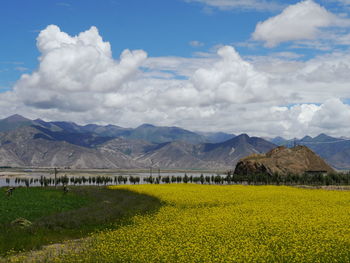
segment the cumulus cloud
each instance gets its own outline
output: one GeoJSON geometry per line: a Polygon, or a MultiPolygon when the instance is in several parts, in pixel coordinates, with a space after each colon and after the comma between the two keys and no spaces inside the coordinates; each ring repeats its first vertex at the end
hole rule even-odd
{"type": "Polygon", "coordinates": [[[308,104],[302,104],[296,105],[290,108],[282,107],[276,109],[283,113],[280,117],[286,121],[287,125],[284,130],[285,136],[290,137],[297,136],[301,137],[307,134],[314,136],[322,133],[326,133],[330,135],[338,136],[341,134],[348,134],[350,130],[348,122],[350,119],[350,106],[344,103],[337,98],[332,98],[327,100],[322,105],[308,104]]]}
{"type": "MultiPolygon", "coordinates": [[[[212,64],[217,60],[217,56],[207,57],[195,58],[173,57],[170,56],[166,57],[150,57],[143,63],[143,67],[145,67],[148,71],[148,73],[161,73],[161,78],[164,73],[168,73],[174,78],[177,76],[182,76],[188,78],[193,75],[194,72],[199,68],[212,64]]],[[[155,74],[150,74],[153,76],[155,74]]]]}
{"type": "Polygon", "coordinates": [[[320,106],[318,111],[316,111],[310,123],[313,126],[319,127],[319,128],[328,130],[330,132],[341,129],[345,128],[349,128],[350,112],[350,106],[345,104],[338,99],[330,99],[320,106]]]}
{"type": "Polygon", "coordinates": [[[15,92],[20,96],[26,104],[40,108],[55,108],[59,107],[63,109],[77,111],[84,110],[90,106],[88,102],[95,97],[86,95],[89,92],[108,92],[118,90],[123,83],[136,73],[140,65],[145,61],[147,54],[141,50],[132,51],[128,50],[124,50],[121,55],[119,61],[113,60],[110,44],[103,41],[96,27],[92,27],[88,30],[73,37],[60,30],[60,28],[54,25],[50,25],[45,30],[41,31],[37,39],[37,46],[42,55],[39,59],[40,63],[38,70],[30,74],[24,74],[14,87],[15,92]],[[32,94],[37,94],[40,96],[32,96],[32,94]]]}
{"type": "Polygon", "coordinates": [[[220,60],[208,68],[201,68],[197,70],[191,78],[191,82],[196,89],[204,93],[208,103],[215,103],[216,100],[221,103],[225,102],[230,103],[243,103],[272,100],[278,96],[277,91],[268,86],[268,78],[263,73],[257,72],[251,64],[243,60],[233,47],[229,46],[224,46],[218,50],[218,55],[220,56],[220,60]]]}
{"type": "Polygon", "coordinates": [[[350,98],[350,92],[348,85],[350,78],[348,73],[350,69],[350,56],[347,51],[341,52],[335,52],[320,56],[304,61],[275,58],[276,57],[264,57],[255,59],[253,63],[258,71],[264,72],[269,75],[269,79],[272,86],[279,90],[283,90],[284,94],[289,93],[289,99],[288,103],[322,103],[330,97],[335,97],[345,99],[350,98]],[[293,99],[293,92],[295,95],[293,99]]]}
{"type": "Polygon", "coordinates": [[[278,15],[270,18],[263,22],[259,22],[256,27],[255,31],[252,35],[254,40],[265,42],[265,47],[274,47],[283,42],[302,40],[312,40],[318,38],[322,33],[322,29],[330,27],[342,27],[350,25],[349,20],[336,15],[328,11],[323,7],[311,0],[306,0],[293,5],[291,5],[286,8],[278,15]]]}
{"type": "MultiPolygon", "coordinates": [[[[130,82],[121,88],[120,92],[112,94],[107,94],[106,106],[111,107],[124,107],[124,111],[133,111],[137,109],[142,111],[153,110],[153,114],[157,111],[161,112],[165,121],[183,121],[187,119],[191,116],[190,121],[187,125],[195,119],[202,120],[203,117],[208,118],[213,116],[224,109],[230,104],[239,104],[269,101],[277,97],[277,92],[268,86],[268,78],[262,73],[257,72],[251,64],[243,60],[235,50],[235,49],[229,46],[225,46],[218,50],[218,57],[205,65],[195,70],[189,75],[188,79],[182,80],[177,79],[143,78],[130,82]],[[125,101],[131,101],[138,106],[131,110],[131,106],[125,101]]],[[[159,65],[165,65],[164,61],[157,61],[162,63],[159,65]]],[[[150,64],[155,67],[154,60],[150,64]]],[[[174,57],[170,61],[177,61],[174,57]]],[[[169,71],[173,68],[169,66],[169,71]]],[[[209,60],[203,59],[204,62],[209,60]]]]}
{"type": "Polygon", "coordinates": [[[3,118],[16,112],[30,118],[41,118],[51,120],[66,120],[81,123],[117,124],[126,127],[134,127],[146,122],[158,125],[178,126],[193,130],[210,131],[223,131],[237,133],[245,132],[252,135],[269,136],[282,135],[286,137],[302,136],[306,134],[314,135],[324,132],[334,135],[345,135],[350,133],[350,106],[340,100],[350,98],[349,81],[350,55],[336,52],[300,62],[296,53],[273,53],[270,57],[252,58],[244,58],[231,46],[218,47],[216,54],[194,58],[172,57],[147,57],[146,52],[125,50],[117,60],[113,58],[109,42],[104,42],[95,26],[76,36],[71,36],[63,32],[56,26],[49,26],[40,33],[37,39],[37,45],[41,54],[38,68],[30,74],[23,74],[11,90],[0,94],[0,107],[3,118]]]}

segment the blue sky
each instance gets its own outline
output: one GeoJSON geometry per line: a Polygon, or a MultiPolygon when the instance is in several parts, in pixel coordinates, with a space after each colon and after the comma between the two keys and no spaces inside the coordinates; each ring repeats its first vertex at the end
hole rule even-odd
{"type": "MultiPolygon", "coordinates": [[[[180,0],[130,0],[126,1],[110,0],[73,0],[69,1],[41,0],[5,0],[1,2],[0,17],[0,29],[3,35],[2,47],[0,51],[1,63],[0,68],[1,74],[0,86],[10,87],[21,75],[20,68],[28,68],[28,71],[34,70],[38,64],[37,58],[39,53],[34,43],[39,31],[45,29],[47,25],[53,24],[58,25],[64,32],[75,35],[94,26],[98,28],[104,40],[112,43],[112,51],[117,57],[121,51],[127,48],[132,49],[145,49],[150,56],[176,56],[191,57],[195,51],[207,51],[218,45],[233,44],[248,41],[258,22],[264,20],[278,11],[234,10],[220,10],[214,7],[209,7],[200,3],[190,3],[180,0]],[[204,46],[194,47],[189,45],[189,41],[200,41],[204,46]]],[[[261,48],[249,50],[243,47],[237,46],[238,50],[244,54],[263,54],[270,51],[261,48]]],[[[289,4],[297,1],[288,1],[289,4]]]]}
{"type": "Polygon", "coordinates": [[[2,35],[0,54],[0,105],[3,117],[12,113],[19,113],[32,117],[73,120],[79,123],[110,123],[126,126],[136,126],[144,122],[149,122],[159,125],[175,125],[194,130],[217,130],[236,133],[245,132],[255,135],[279,135],[288,136],[309,134],[314,135],[320,132],[336,135],[345,135],[350,132],[350,126],[343,123],[350,122],[350,57],[349,53],[350,37],[349,0],[337,0],[274,1],[266,0],[130,0],[126,1],[110,0],[2,0],[0,11],[0,31],[2,35]],[[91,39],[86,43],[81,32],[87,32],[91,39]],[[101,52],[99,45],[110,44],[111,57],[107,45],[101,52]],[[55,41],[55,48],[46,48],[55,41]],[[86,105],[76,99],[84,98],[86,105]],[[124,60],[122,53],[129,49],[124,60]],[[69,72],[64,66],[71,67],[69,72]]]}
{"type": "MultiPolygon", "coordinates": [[[[241,8],[232,8],[220,9],[220,6],[212,6],[197,2],[192,2],[181,0],[130,0],[126,1],[116,0],[68,0],[62,1],[48,0],[5,0],[1,2],[0,17],[0,29],[3,35],[0,53],[0,87],[10,88],[23,72],[30,72],[38,66],[37,58],[39,53],[34,43],[39,31],[51,24],[57,25],[65,32],[74,35],[86,30],[92,26],[96,26],[105,40],[112,43],[112,52],[117,55],[126,48],[146,50],[150,56],[174,56],[191,57],[196,52],[201,51],[206,52],[218,45],[233,45],[243,55],[265,55],[270,53],[271,49],[264,48],[260,45],[249,49],[239,44],[249,41],[257,23],[279,13],[283,7],[299,1],[275,1],[281,8],[260,10],[241,8]],[[192,41],[198,41],[202,45],[194,47],[188,44],[192,41]]],[[[339,11],[342,6],[336,1],[323,1],[324,6],[331,10],[339,11]]],[[[304,58],[322,53],[321,50],[306,49],[297,51],[304,54],[304,58]]],[[[276,47],[274,51],[292,50],[287,45],[276,47]]]]}

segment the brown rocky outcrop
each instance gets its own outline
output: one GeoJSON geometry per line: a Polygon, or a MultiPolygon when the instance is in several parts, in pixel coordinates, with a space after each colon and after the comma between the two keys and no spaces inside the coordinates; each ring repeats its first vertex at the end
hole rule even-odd
{"type": "Polygon", "coordinates": [[[293,174],[299,174],[307,172],[325,172],[329,173],[334,171],[326,162],[306,146],[297,146],[293,148],[287,148],[283,146],[275,148],[265,154],[254,154],[240,160],[237,164],[235,170],[235,174],[245,175],[248,174],[271,174],[277,173],[282,175],[293,174]]]}

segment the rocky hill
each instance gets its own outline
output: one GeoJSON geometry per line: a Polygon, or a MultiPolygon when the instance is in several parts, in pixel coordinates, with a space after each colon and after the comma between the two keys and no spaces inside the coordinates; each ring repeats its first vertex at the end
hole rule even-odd
{"type": "Polygon", "coordinates": [[[335,172],[325,161],[306,146],[297,146],[293,148],[289,148],[282,146],[278,147],[264,154],[254,154],[244,158],[239,161],[235,169],[235,174],[245,175],[248,174],[271,174],[277,173],[282,175],[293,174],[300,174],[306,172],[335,172]]]}
{"type": "Polygon", "coordinates": [[[299,145],[304,145],[312,150],[329,163],[333,167],[337,169],[341,169],[350,170],[350,139],[345,137],[339,138],[332,137],[325,134],[319,134],[317,137],[306,136],[301,139],[289,140],[279,137],[269,140],[272,142],[280,146],[293,147],[294,144],[299,145]]]}

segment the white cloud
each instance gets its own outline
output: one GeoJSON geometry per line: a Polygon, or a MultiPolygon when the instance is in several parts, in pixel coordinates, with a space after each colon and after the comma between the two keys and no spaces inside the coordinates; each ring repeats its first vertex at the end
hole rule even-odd
{"type": "Polygon", "coordinates": [[[316,57],[305,61],[301,60],[296,56],[296,60],[289,57],[277,56],[273,52],[269,56],[253,57],[248,57],[251,62],[259,72],[263,72],[269,75],[269,80],[272,85],[285,90],[292,89],[297,92],[308,102],[322,102],[331,96],[335,96],[341,98],[349,98],[350,94],[350,90],[347,88],[350,81],[350,76],[348,73],[350,69],[350,60],[349,49],[342,51],[336,51],[322,55],[316,57]]]}
{"type": "Polygon", "coordinates": [[[331,133],[340,129],[349,129],[350,113],[350,106],[345,104],[338,99],[328,99],[324,104],[320,106],[319,110],[315,112],[311,122],[311,125],[324,129],[331,133]]]}
{"type": "Polygon", "coordinates": [[[335,40],[338,44],[343,45],[348,45],[346,46],[350,45],[350,33],[346,34],[344,34],[339,36],[335,36],[335,40]]]}
{"type": "Polygon", "coordinates": [[[103,41],[96,27],[92,27],[88,30],[81,33],[77,36],[72,37],[61,31],[56,25],[50,25],[45,30],[41,31],[37,39],[37,47],[41,53],[39,69],[31,74],[24,74],[14,87],[15,92],[23,99],[24,103],[40,108],[59,108],[76,111],[84,110],[90,106],[89,101],[98,99],[86,94],[89,92],[108,92],[118,90],[122,84],[137,72],[138,68],[146,58],[147,54],[141,50],[132,51],[128,50],[124,50],[120,57],[119,62],[113,59],[109,42],[103,41]],[[32,94],[38,94],[38,96],[32,96],[32,94]]]}
{"type": "Polygon", "coordinates": [[[304,104],[296,105],[290,108],[279,108],[284,113],[279,117],[284,119],[288,124],[283,131],[284,135],[290,138],[296,136],[301,137],[307,134],[313,136],[323,133],[335,136],[339,136],[342,134],[348,134],[350,130],[349,122],[350,118],[350,106],[335,98],[327,99],[322,105],[304,104]]]}
{"type": "Polygon", "coordinates": [[[13,61],[0,61],[0,64],[6,64],[19,65],[23,65],[24,63],[25,62],[13,61]]]}
{"type": "Polygon", "coordinates": [[[265,42],[265,47],[274,47],[283,42],[302,40],[313,40],[319,38],[322,34],[322,29],[330,27],[344,27],[350,25],[349,20],[336,15],[328,11],[323,7],[311,0],[306,0],[293,5],[291,5],[286,8],[278,15],[270,18],[263,22],[259,22],[256,27],[255,31],[252,35],[254,40],[265,42]]]}
{"type": "MultiPolygon", "coordinates": [[[[251,64],[243,60],[232,47],[226,46],[218,49],[218,57],[209,59],[205,58],[201,59],[193,59],[193,65],[201,66],[195,70],[189,68],[180,73],[190,76],[188,80],[167,79],[155,78],[140,78],[124,85],[118,93],[110,94],[106,94],[106,106],[122,108],[124,114],[133,116],[133,120],[141,118],[134,116],[135,110],[140,110],[143,115],[145,111],[152,110],[152,115],[156,112],[161,113],[163,120],[158,117],[152,120],[154,122],[171,125],[175,122],[180,122],[188,126],[196,122],[200,123],[205,118],[211,118],[219,113],[231,104],[255,103],[275,99],[278,95],[273,89],[268,86],[268,80],[264,74],[257,72],[251,64]],[[135,108],[131,107],[136,104],[135,108]]],[[[155,60],[150,58],[151,62],[146,62],[144,66],[150,65],[153,70],[159,67],[166,67],[169,71],[175,68],[181,68],[181,63],[189,63],[189,60],[171,57],[167,63],[167,58],[159,58],[155,60]]],[[[174,71],[174,75],[178,74],[174,71]]],[[[148,72],[145,76],[149,76],[148,72]]]]}
{"type": "Polygon", "coordinates": [[[290,52],[286,51],[284,52],[276,52],[271,54],[272,57],[283,58],[293,60],[293,59],[297,59],[303,57],[303,55],[295,53],[296,52],[290,52]]]}
{"type": "Polygon", "coordinates": [[[207,68],[199,68],[190,79],[195,88],[205,94],[201,100],[205,103],[215,103],[215,101],[222,103],[236,103],[236,104],[261,101],[266,101],[274,99],[278,97],[277,91],[269,87],[268,83],[268,79],[264,74],[257,72],[251,64],[243,60],[235,50],[229,46],[224,46],[218,50],[218,55],[220,56],[220,60],[207,68]]]}
{"type": "Polygon", "coordinates": [[[64,2],[59,2],[55,4],[58,6],[67,7],[71,7],[71,4],[64,2]]]}
{"type": "Polygon", "coordinates": [[[323,2],[328,3],[340,3],[338,4],[346,6],[350,5],[350,0],[322,0],[323,2]]]}
{"type": "Polygon", "coordinates": [[[298,54],[289,52],[273,53],[267,57],[243,59],[234,48],[229,46],[218,47],[216,53],[194,58],[172,57],[147,57],[145,51],[123,51],[118,61],[112,57],[110,44],[103,41],[96,28],[92,28],[76,36],[70,36],[55,26],[49,26],[38,35],[37,46],[41,53],[38,69],[30,74],[24,74],[14,86],[14,90],[0,93],[1,118],[17,112],[31,118],[40,118],[52,120],[66,120],[84,123],[117,124],[125,127],[136,126],[146,122],[161,125],[174,125],[194,130],[211,131],[223,131],[235,133],[247,132],[252,135],[267,136],[282,135],[286,137],[302,136],[306,134],[314,135],[324,132],[334,135],[345,135],[350,133],[349,106],[343,103],[340,99],[350,98],[349,82],[350,56],[347,52],[336,52],[304,61],[299,60],[298,54]]]}
{"type": "Polygon", "coordinates": [[[22,71],[28,71],[29,69],[25,67],[19,66],[14,68],[16,69],[15,70],[24,72],[22,71]]]}
{"type": "Polygon", "coordinates": [[[189,44],[190,46],[195,47],[200,47],[204,46],[204,43],[201,42],[196,40],[192,40],[194,41],[190,41],[189,44]]]}
{"type": "Polygon", "coordinates": [[[247,10],[268,11],[277,10],[281,8],[281,4],[277,3],[277,1],[254,0],[253,0],[184,0],[187,2],[194,2],[201,3],[207,6],[208,7],[212,7],[217,8],[221,10],[225,10],[240,9],[247,10]]]}
{"type": "Polygon", "coordinates": [[[190,77],[197,69],[206,65],[214,63],[217,59],[217,56],[208,57],[200,58],[194,58],[172,57],[152,57],[148,58],[143,64],[143,68],[144,67],[149,71],[158,71],[165,72],[169,73],[173,75],[173,77],[178,76],[190,77]]]}

